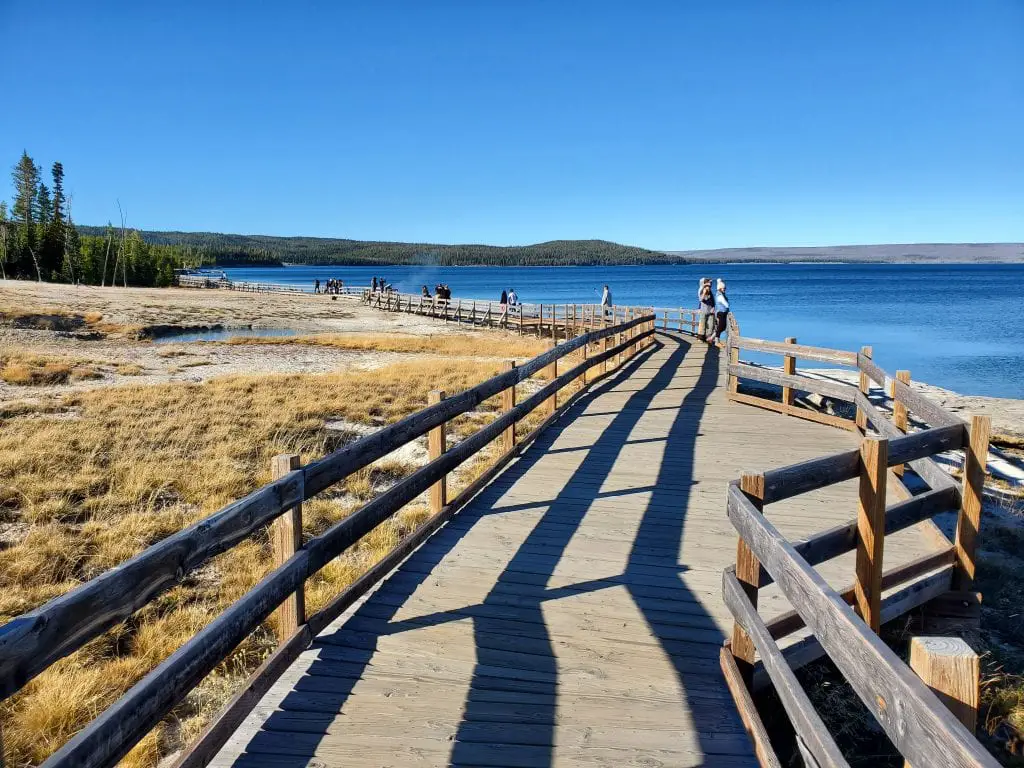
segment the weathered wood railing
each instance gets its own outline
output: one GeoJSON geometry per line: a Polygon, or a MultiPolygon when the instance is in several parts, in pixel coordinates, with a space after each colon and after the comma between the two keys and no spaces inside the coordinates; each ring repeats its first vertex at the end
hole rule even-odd
{"type": "Polygon", "coordinates": [[[723,574],[724,599],[736,622],[732,638],[722,650],[722,665],[764,766],[777,764],[748,692],[770,682],[779,696],[807,765],[842,766],[848,765],[796,677],[793,670],[827,653],[905,758],[912,765],[994,766],[998,764],[937,697],[877,635],[882,624],[953,591],[963,595],[972,588],[990,427],[988,418],[976,417],[968,424],[910,388],[908,374],[890,377],[872,361],[870,347],[856,353],[796,345],[794,338],[782,343],[730,337],[730,399],[866,433],[858,449],[756,474],[750,472],[728,487],[727,515],[739,534],[736,565],[723,574]],[[767,505],[840,482],[860,478],[858,517],[798,543],[788,542],[771,523],[767,505]],[[958,515],[955,539],[937,551],[887,571],[883,567],[885,536],[954,509],[958,515]],[[794,407],[791,396],[799,388],[856,404],[857,419],[819,418],[822,414],[794,407]],[[795,374],[796,357],[854,367],[862,373],[857,387],[795,374]],[[856,560],[853,584],[840,592],[830,587],[813,566],[855,550],[856,560]],[[758,589],[775,582],[794,610],[766,622],[757,612],[758,589]],[[785,355],[783,373],[739,363],[734,353],[742,348],[785,355]],[[736,384],[741,377],[783,386],[782,402],[737,393],[736,384]],[[932,460],[937,453],[958,449],[965,451],[965,471],[959,484],[932,460]],[[893,421],[867,398],[870,382],[889,387],[893,421]],[[929,487],[915,496],[899,481],[905,464],[929,487]],[[811,633],[783,650],[777,641],[805,628],[811,633]],[[908,411],[924,429],[907,435],[908,411]],[[886,492],[891,487],[900,498],[887,505],[886,492]]]}
{"type": "Polygon", "coordinates": [[[364,290],[363,301],[369,306],[387,311],[415,314],[474,326],[506,328],[522,334],[529,333],[557,340],[571,338],[581,333],[624,322],[642,315],[652,314],[656,316],[658,327],[693,332],[696,327],[695,312],[687,309],[656,309],[644,306],[604,306],[597,304],[520,304],[503,306],[499,303],[484,300],[452,299],[448,300],[414,294],[405,294],[394,291],[378,291],[364,290]]]}
{"type": "Polygon", "coordinates": [[[297,457],[278,457],[270,483],[64,595],[0,627],[0,696],[9,697],[48,667],[126,619],[192,571],[269,523],[275,523],[276,567],[272,572],[139,682],[46,761],[47,768],[113,766],[274,610],[280,608],[281,644],[175,766],[204,766],[271,683],[326,625],[345,610],[469,500],[549,425],[576,395],[559,404],[558,394],[574,381],[593,382],[648,344],[656,322],[650,313],[591,330],[450,398],[435,392],[428,407],[316,461],[301,466],[297,457]],[[349,516],[302,544],[300,504],[409,442],[429,434],[430,461],[349,516]],[[305,581],[412,500],[429,490],[433,515],[394,550],[320,611],[307,617],[300,598],[305,581]],[[446,423],[504,392],[504,409],[493,421],[447,450],[442,432],[446,423]],[[447,474],[504,435],[503,450],[487,471],[449,502],[444,487],[447,474]],[[516,440],[515,425],[539,406],[548,417],[524,439],[516,440]],[[515,403],[515,385],[539,373],[551,379],[523,401],[515,403]],[[571,355],[583,357],[559,374],[558,363],[571,355]]]}

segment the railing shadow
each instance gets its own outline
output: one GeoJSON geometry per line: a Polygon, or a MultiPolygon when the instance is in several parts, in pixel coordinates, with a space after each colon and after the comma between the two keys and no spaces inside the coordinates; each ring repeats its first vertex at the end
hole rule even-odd
{"type": "MultiPolygon", "coordinates": [[[[274,753],[274,766],[306,766],[339,716],[354,688],[373,663],[382,637],[455,621],[471,620],[476,659],[458,727],[451,735],[450,765],[546,766],[553,764],[558,725],[559,670],[554,640],[544,617],[545,602],[613,588],[626,590],[673,670],[688,711],[666,713],[666,719],[688,720],[688,764],[719,764],[735,755],[750,755],[749,745],[717,669],[717,653],[723,638],[698,597],[686,586],[680,554],[695,475],[693,457],[702,413],[719,377],[718,350],[709,349],[667,431],[656,481],[605,494],[601,491],[607,477],[629,446],[645,442],[630,437],[657,394],[679,388],[678,376],[691,345],[681,334],[660,334],[655,343],[580,398],[550,430],[466,509],[415,553],[335,631],[323,634],[315,647],[317,657],[246,746],[247,754],[236,765],[257,765],[266,753],[274,753]],[[399,611],[476,524],[489,517],[526,511],[531,507],[544,512],[504,565],[481,603],[398,620],[399,611]],[[648,493],[623,572],[594,573],[592,579],[553,587],[549,584],[572,539],[598,499],[648,493]],[[532,505],[501,501],[510,486],[525,478],[569,426],[584,415],[597,397],[629,382],[638,384],[589,446],[571,476],[553,494],[532,505]],[[649,379],[634,374],[654,369],[649,379]]],[[[423,755],[432,764],[444,761],[438,753],[423,755]]],[[[403,723],[395,719],[395,737],[403,737],[403,723]]],[[[587,635],[577,640],[586,647],[587,635]]]]}
{"type": "MultiPolygon", "coordinates": [[[[465,618],[475,606],[401,622],[395,619],[401,608],[482,517],[507,511],[499,503],[504,490],[495,483],[482,491],[470,506],[411,555],[355,612],[339,621],[339,627],[322,633],[311,650],[318,656],[292,684],[292,688],[276,705],[257,732],[242,745],[243,753],[233,766],[262,766],[267,755],[273,755],[273,764],[279,768],[306,767],[344,707],[353,690],[373,662],[380,637],[465,618]]],[[[629,378],[661,346],[656,342],[598,383],[566,410],[561,419],[549,428],[529,450],[498,477],[502,480],[524,477],[562,431],[581,413],[593,399],[629,378]]],[[[545,703],[549,695],[537,690],[536,683],[555,685],[554,669],[545,675],[546,661],[522,680],[505,680],[502,687],[528,697],[529,706],[540,706],[530,722],[545,724],[554,705],[545,703]]],[[[510,653],[531,657],[523,660],[536,667],[535,658],[550,658],[550,651],[536,655],[537,645],[524,636],[510,653]]],[[[516,765],[525,758],[528,765],[537,765],[536,754],[526,745],[517,746],[518,757],[508,756],[507,765],[516,765]]],[[[474,738],[474,726],[465,725],[459,732],[468,739],[474,738]]],[[[480,694],[470,694],[474,710],[480,709],[480,694]]],[[[488,624],[476,633],[478,641],[485,640],[488,624]]],[[[545,578],[537,577],[537,589],[543,593],[545,578]]]]}

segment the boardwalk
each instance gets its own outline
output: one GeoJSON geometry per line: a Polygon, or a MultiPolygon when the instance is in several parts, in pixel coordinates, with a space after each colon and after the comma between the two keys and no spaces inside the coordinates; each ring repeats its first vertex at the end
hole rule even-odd
{"type": "MultiPolygon", "coordinates": [[[[331,625],[283,676],[213,762],[214,766],[387,766],[410,765],[521,766],[576,765],[755,766],[757,762],[719,669],[718,652],[733,623],[721,601],[721,570],[736,559],[736,535],[724,515],[725,485],[743,470],[762,469],[857,446],[857,438],[850,433],[726,401],[719,352],[675,334],[658,333],[655,343],[581,399],[528,451],[353,610],[331,625]]],[[[773,505],[771,518],[791,539],[815,532],[856,515],[855,480],[773,505]]],[[[919,526],[886,539],[886,563],[897,565],[937,546],[919,526]]],[[[852,559],[844,556],[821,569],[836,587],[853,581],[852,559]]],[[[761,592],[762,613],[770,616],[788,607],[770,587],[761,592]]]]}

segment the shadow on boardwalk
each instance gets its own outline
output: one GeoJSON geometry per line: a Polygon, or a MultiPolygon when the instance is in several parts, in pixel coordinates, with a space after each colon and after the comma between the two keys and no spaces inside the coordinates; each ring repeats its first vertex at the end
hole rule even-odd
{"type": "MultiPolygon", "coordinates": [[[[273,766],[307,766],[357,683],[373,663],[379,637],[471,618],[476,654],[471,683],[447,762],[453,765],[549,766],[554,760],[559,682],[556,654],[542,608],[547,600],[624,586],[674,669],[679,689],[685,691],[696,749],[708,757],[707,764],[747,764],[747,737],[715,738],[723,726],[722,709],[705,699],[708,677],[718,675],[703,662],[723,639],[697,597],[685,586],[679,561],[691,485],[695,484],[693,458],[701,416],[719,377],[718,351],[709,349],[671,423],[666,436],[656,482],[651,486],[625,489],[615,494],[601,493],[605,480],[628,445],[639,441],[629,437],[658,393],[673,385],[690,349],[689,340],[665,334],[572,406],[561,420],[447,527],[420,549],[338,630],[321,638],[318,657],[247,746],[254,753],[274,753],[273,766]],[[532,506],[545,511],[508,560],[481,603],[398,621],[394,619],[403,605],[477,522],[493,514],[511,514],[532,506]],[[554,588],[547,586],[574,535],[588,514],[591,499],[637,493],[649,493],[623,574],[594,574],[595,579],[554,588]],[[508,486],[525,477],[563,432],[595,399],[613,389],[626,392],[627,382],[637,385],[585,452],[575,472],[541,504],[502,506],[500,500],[508,486]],[[672,617],[672,607],[686,605],[686,622],[672,617]],[[687,626],[704,628],[698,642],[687,634],[687,626]],[[704,644],[700,663],[693,660],[694,641],[704,644]],[[650,378],[637,373],[652,371],[650,378]]],[[[401,739],[404,725],[395,717],[394,736],[401,739]]],[[[239,764],[264,764],[243,757],[239,764]]]]}

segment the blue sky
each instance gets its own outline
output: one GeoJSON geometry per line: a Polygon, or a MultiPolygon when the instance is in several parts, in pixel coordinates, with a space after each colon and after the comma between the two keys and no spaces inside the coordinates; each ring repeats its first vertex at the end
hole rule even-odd
{"type": "Polygon", "coordinates": [[[47,168],[57,158],[65,164],[77,222],[99,224],[116,217],[119,199],[132,227],[331,236],[389,240],[515,244],[562,238],[602,238],[660,249],[893,242],[1023,241],[1024,237],[1024,1],[853,2],[818,0],[782,2],[448,2],[81,2],[0,0],[1,161],[12,166],[23,148],[47,168]]]}

